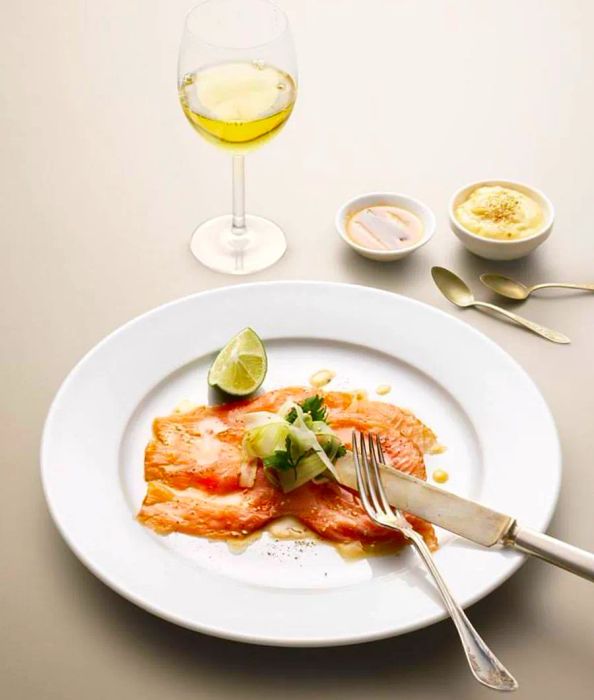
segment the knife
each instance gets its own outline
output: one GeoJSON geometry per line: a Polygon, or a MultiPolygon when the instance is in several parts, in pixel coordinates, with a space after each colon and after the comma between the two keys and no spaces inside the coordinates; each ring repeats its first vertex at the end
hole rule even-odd
{"type": "MultiPolygon", "coordinates": [[[[535,556],[594,582],[594,554],[519,524],[514,517],[500,513],[469,499],[464,498],[397,470],[381,466],[382,482],[391,505],[408,513],[412,514],[485,547],[502,546],[535,556]]],[[[357,492],[357,480],[354,465],[351,459],[345,458],[337,461],[335,467],[339,483],[357,492]]]]}

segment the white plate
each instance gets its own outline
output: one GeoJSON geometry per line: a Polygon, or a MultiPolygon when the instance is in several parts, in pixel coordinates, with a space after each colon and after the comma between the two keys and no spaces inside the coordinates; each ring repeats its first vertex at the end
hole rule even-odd
{"type": "MultiPolygon", "coordinates": [[[[447,452],[428,460],[429,471],[440,465],[452,474],[447,487],[519,518],[524,525],[546,529],[557,499],[561,471],[559,442],[552,417],[538,389],[516,362],[485,336],[442,312],[407,298],[363,287],[313,282],[274,283],[235,286],[191,296],[158,308],[124,325],[97,345],[71,372],[56,396],[47,418],[42,443],[42,475],[47,502],[58,528],[77,556],[103,581],[134,603],[172,622],[210,634],[255,643],[298,646],[346,644],[390,636],[428,625],[444,617],[443,609],[413,553],[345,562],[330,545],[303,546],[265,536],[242,554],[231,553],[225,544],[182,535],[158,536],[134,520],[144,493],[143,449],[150,436],[152,417],[169,413],[181,399],[207,402],[206,372],[215,352],[236,332],[249,324],[261,334],[269,350],[269,370],[264,389],[305,383],[313,372],[326,366],[338,372],[332,387],[374,390],[378,384],[391,384],[394,390],[386,399],[410,408],[436,431],[447,452]]],[[[441,547],[435,558],[459,600],[466,606],[490,592],[515,571],[523,559],[515,553],[484,550],[440,532],[441,547]]]]}

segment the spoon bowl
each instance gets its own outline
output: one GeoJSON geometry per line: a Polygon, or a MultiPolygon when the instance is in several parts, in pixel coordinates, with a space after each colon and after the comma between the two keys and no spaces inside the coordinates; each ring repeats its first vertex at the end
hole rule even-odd
{"type": "Polygon", "coordinates": [[[452,303],[460,307],[464,308],[472,305],[475,301],[473,293],[463,280],[450,270],[435,265],[431,270],[432,277],[436,285],[445,297],[452,303]]]}
{"type": "Polygon", "coordinates": [[[594,292],[594,284],[578,283],[546,283],[533,285],[529,287],[518,281],[496,273],[485,273],[480,276],[481,282],[487,287],[498,294],[507,298],[520,301],[525,299],[533,292],[542,289],[557,288],[587,291],[594,292]]]}
{"type": "Polygon", "coordinates": [[[454,273],[446,268],[436,266],[431,269],[432,276],[436,285],[447,300],[461,308],[473,307],[482,310],[496,313],[546,339],[556,343],[565,344],[570,343],[570,339],[563,334],[522,317],[508,310],[493,304],[476,300],[472,292],[463,280],[454,273]]]}
{"type": "Polygon", "coordinates": [[[527,298],[531,291],[531,289],[520,282],[500,274],[492,273],[485,273],[480,276],[481,282],[487,287],[498,294],[507,298],[517,300],[523,300],[527,298]]]}

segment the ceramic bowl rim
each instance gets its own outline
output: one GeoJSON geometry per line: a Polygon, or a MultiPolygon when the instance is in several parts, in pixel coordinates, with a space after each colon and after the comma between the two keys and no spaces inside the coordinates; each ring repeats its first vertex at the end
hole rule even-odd
{"type": "Polygon", "coordinates": [[[451,225],[470,237],[480,242],[499,246],[514,247],[539,238],[549,233],[555,218],[555,209],[551,201],[542,190],[522,182],[496,178],[470,182],[457,189],[450,198],[448,212],[451,225]],[[464,193],[489,185],[499,185],[520,191],[524,190],[535,194],[543,207],[543,212],[545,219],[541,227],[533,235],[512,240],[488,238],[477,234],[471,231],[462,224],[455,215],[454,207],[459,197],[464,193]]]}
{"type": "MultiPolygon", "coordinates": [[[[428,205],[416,198],[401,192],[379,191],[373,191],[358,195],[346,201],[338,210],[335,217],[335,225],[341,239],[356,251],[362,254],[370,253],[379,258],[390,258],[396,255],[407,255],[427,244],[435,234],[436,226],[436,217],[428,205]],[[416,208],[423,213],[419,216],[424,226],[423,236],[417,243],[400,249],[386,250],[380,250],[366,247],[352,241],[346,233],[345,226],[346,213],[348,209],[359,201],[369,198],[377,198],[380,205],[390,198],[396,198],[402,201],[412,202],[416,208]]],[[[404,208],[406,208],[406,204],[399,204],[404,208]]]]}

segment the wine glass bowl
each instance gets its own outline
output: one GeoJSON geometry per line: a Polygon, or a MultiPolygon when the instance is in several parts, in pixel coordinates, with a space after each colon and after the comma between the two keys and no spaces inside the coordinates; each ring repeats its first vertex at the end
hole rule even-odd
{"type": "Polygon", "coordinates": [[[192,235],[191,250],[204,265],[216,270],[233,274],[246,274],[270,266],[280,258],[286,249],[285,236],[277,225],[265,219],[244,214],[244,154],[265,143],[280,131],[292,112],[297,93],[296,62],[288,21],[283,12],[268,0],[206,0],[188,13],[180,48],[178,68],[178,87],[181,106],[190,124],[208,142],[233,153],[233,214],[217,218],[201,224],[192,235]]]}

